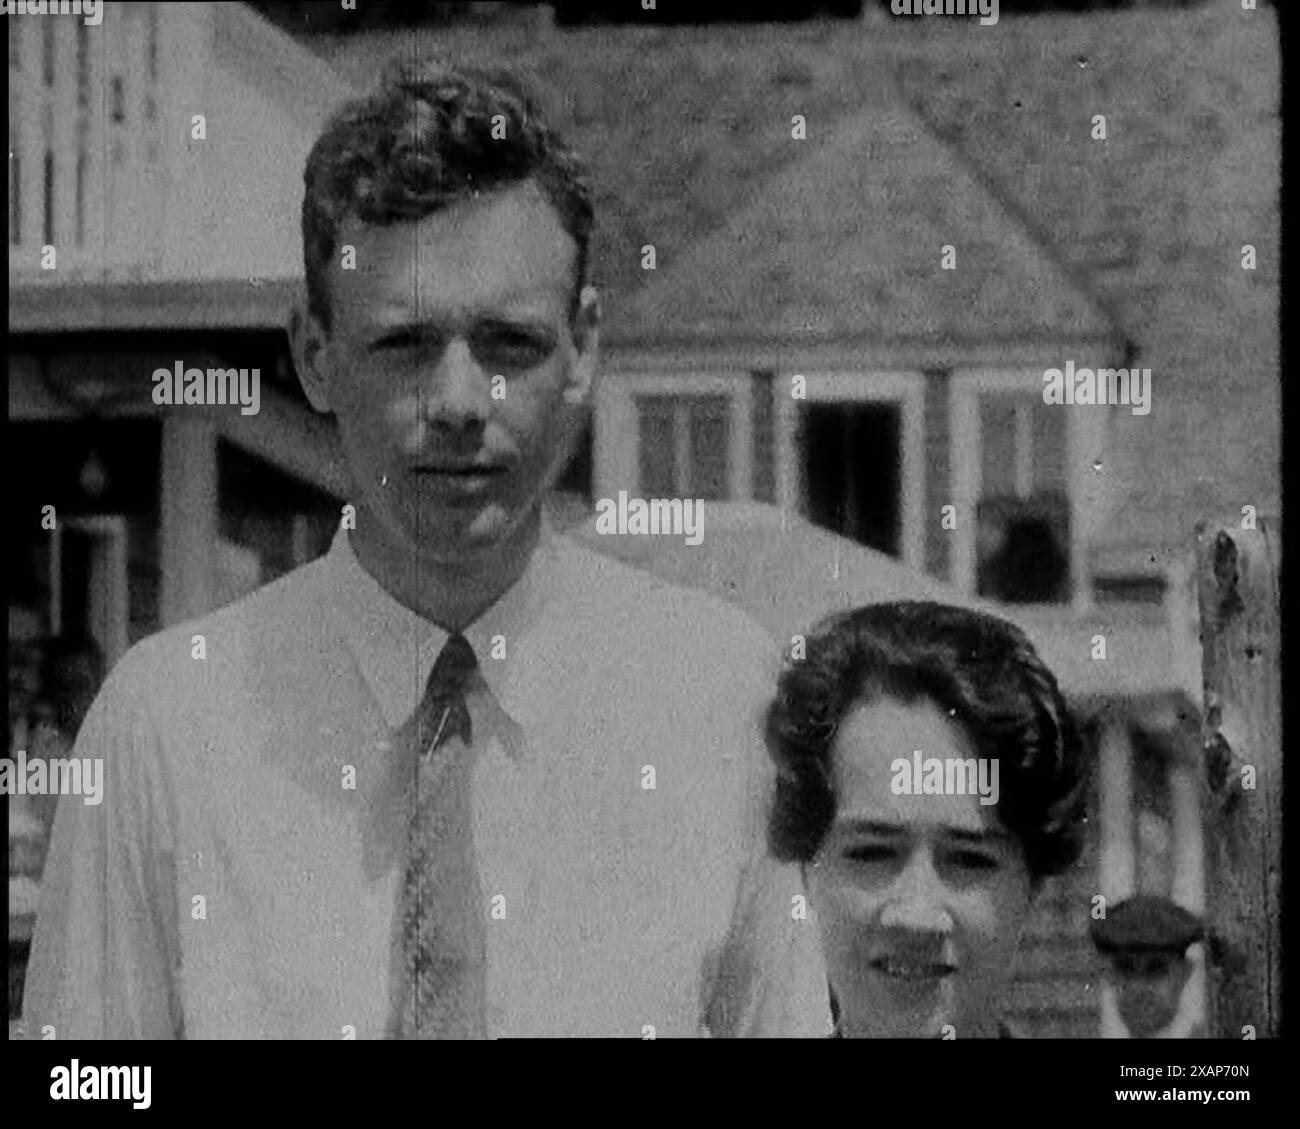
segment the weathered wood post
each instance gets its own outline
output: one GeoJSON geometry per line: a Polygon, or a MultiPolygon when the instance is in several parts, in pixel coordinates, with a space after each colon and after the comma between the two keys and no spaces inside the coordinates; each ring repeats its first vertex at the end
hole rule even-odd
{"type": "Polygon", "coordinates": [[[1275,1037],[1281,1023],[1281,871],[1282,809],[1280,565],[1280,521],[1256,517],[1248,507],[1241,519],[1229,522],[1203,521],[1196,527],[1196,580],[1201,631],[1204,704],[1204,823],[1207,853],[1208,923],[1211,930],[1209,1016],[1212,1037],[1275,1037]]]}

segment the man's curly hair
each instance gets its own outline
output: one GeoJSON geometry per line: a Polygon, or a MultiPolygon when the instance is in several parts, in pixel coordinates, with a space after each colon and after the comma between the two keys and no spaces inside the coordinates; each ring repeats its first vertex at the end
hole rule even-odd
{"type": "Polygon", "coordinates": [[[478,194],[532,180],[555,210],[578,250],[571,310],[576,313],[579,293],[586,279],[593,214],[592,195],[584,165],[546,123],[531,92],[509,72],[402,57],[389,66],[374,94],[347,103],[331,118],[309,154],[305,168],[302,228],[309,311],[328,329],[330,322],[328,266],[335,253],[339,227],[349,214],[371,225],[415,220],[478,194]]]}
{"type": "Polygon", "coordinates": [[[972,610],[931,602],[907,601],[869,605],[826,618],[807,637],[806,657],[787,662],[766,717],[767,746],[779,772],[767,836],[772,854],[783,861],[811,862],[837,813],[830,753],[841,722],[854,706],[888,697],[905,702],[928,701],[948,713],[969,736],[980,758],[998,758],[1002,783],[995,816],[1020,842],[1032,880],[1065,871],[1080,855],[1085,784],[1082,741],[1055,679],[1022,631],[1005,620],[972,610]]]}

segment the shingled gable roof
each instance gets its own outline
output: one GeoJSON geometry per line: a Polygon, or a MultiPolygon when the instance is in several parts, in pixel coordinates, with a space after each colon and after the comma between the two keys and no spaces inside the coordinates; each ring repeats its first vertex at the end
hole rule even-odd
{"type": "Polygon", "coordinates": [[[1122,560],[1130,547],[1151,547],[1122,566],[1124,571],[1153,570],[1187,555],[1197,519],[1254,504],[1262,514],[1279,507],[1281,435],[1279,340],[1281,64],[1278,9],[1243,10],[1240,3],[1221,0],[1190,8],[1140,8],[1065,17],[1004,18],[992,34],[963,34],[956,20],[914,20],[884,27],[900,87],[928,124],[1008,196],[1073,270],[1080,271],[1138,348],[1138,363],[1153,370],[1153,409],[1147,416],[1116,412],[1108,474],[1123,485],[1124,503],[1096,533],[1122,560]],[[1107,115],[1107,141],[1092,140],[1092,114],[1107,115]],[[1257,270],[1242,270],[1242,245],[1257,247],[1257,270]]]}
{"type": "Polygon", "coordinates": [[[1116,328],[1091,297],[1075,286],[1043,247],[1005,210],[960,159],[882,86],[875,103],[824,129],[810,121],[808,139],[775,142],[806,149],[807,156],[774,176],[750,205],[675,262],[661,263],[651,282],[608,318],[608,342],[640,345],[861,343],[865,345],[966,345],[1119,343],[1116,328]],[[945,243],[956,247],[957,270],[941,270],[940,253],[945,243]]]}

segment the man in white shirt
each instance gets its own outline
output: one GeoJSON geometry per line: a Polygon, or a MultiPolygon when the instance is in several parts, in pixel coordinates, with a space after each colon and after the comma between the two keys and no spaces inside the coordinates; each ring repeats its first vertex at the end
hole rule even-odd
{"type": "Polygon", "coordinates": [[[600,306],[585,277],[593,209],[579,166],[508,77],[409,64],[333,120],[308,159],[303,217],[308,300],[291,331],[301,380],[314,408],[334,414],[355,490],[329,554],[231,606],[141,642],[114,668],[81,731],[75,756],[105,759],[104,803],[60,804],[22,1018],[31,1037],[285,1038],[392,1038],[409,987],[404,959],[403,878],[412,778],[398,735],[429,698],[425,686],[449,639],[468,642],[481,677],[465,698],[470,721],[460,739],[474,752],[469,820],[479,892],[473,923],[486,934],[477,1026],[487,1036],[825,1035],[831,1024],[814,930],[794,911],[797,874],[763,858],[762,834],[768,772],[758,725],[778,659],[774,644],[740,612],[582,549],[548,529],[541,508],[590,406],[600,306]]]}

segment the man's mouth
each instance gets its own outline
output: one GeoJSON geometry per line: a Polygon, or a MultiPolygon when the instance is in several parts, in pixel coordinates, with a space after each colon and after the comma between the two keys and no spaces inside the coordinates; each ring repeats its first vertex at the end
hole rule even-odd
{"type": "Polygon", "coordinates": [[[870,962],[871,969],[893,980],[908,981],[927,981],[940,979],[957,973],[956,966],[944,961],[926,961],[906,957],[884,956],[870,962]]]}
{"type": "Polygon", "coordinates": [[[475,503],[500,489],[500,484],[507,479],[507,468],[500,464],[461,464],[428,464],[417,466],[413,469],[413,477],[422,489],[434,496],[457,505],[475,503]]]}
{"type": "Polygon", "coordinates": [[[417,466],[414,470],[418,473],[465,477],[469,478],[495,475],[505,473],[506,467],[500,464],[464,463],[447,464],[430,464],[417,466]]]}
{"type": "Polygon", "coordinates": [[[485,465],[430,465],[415,467],[414,474],[418,480],[437,486],[455,489],[485,489],[504,478],[507,472],[505,467],[499,464],[485,465]]]}

